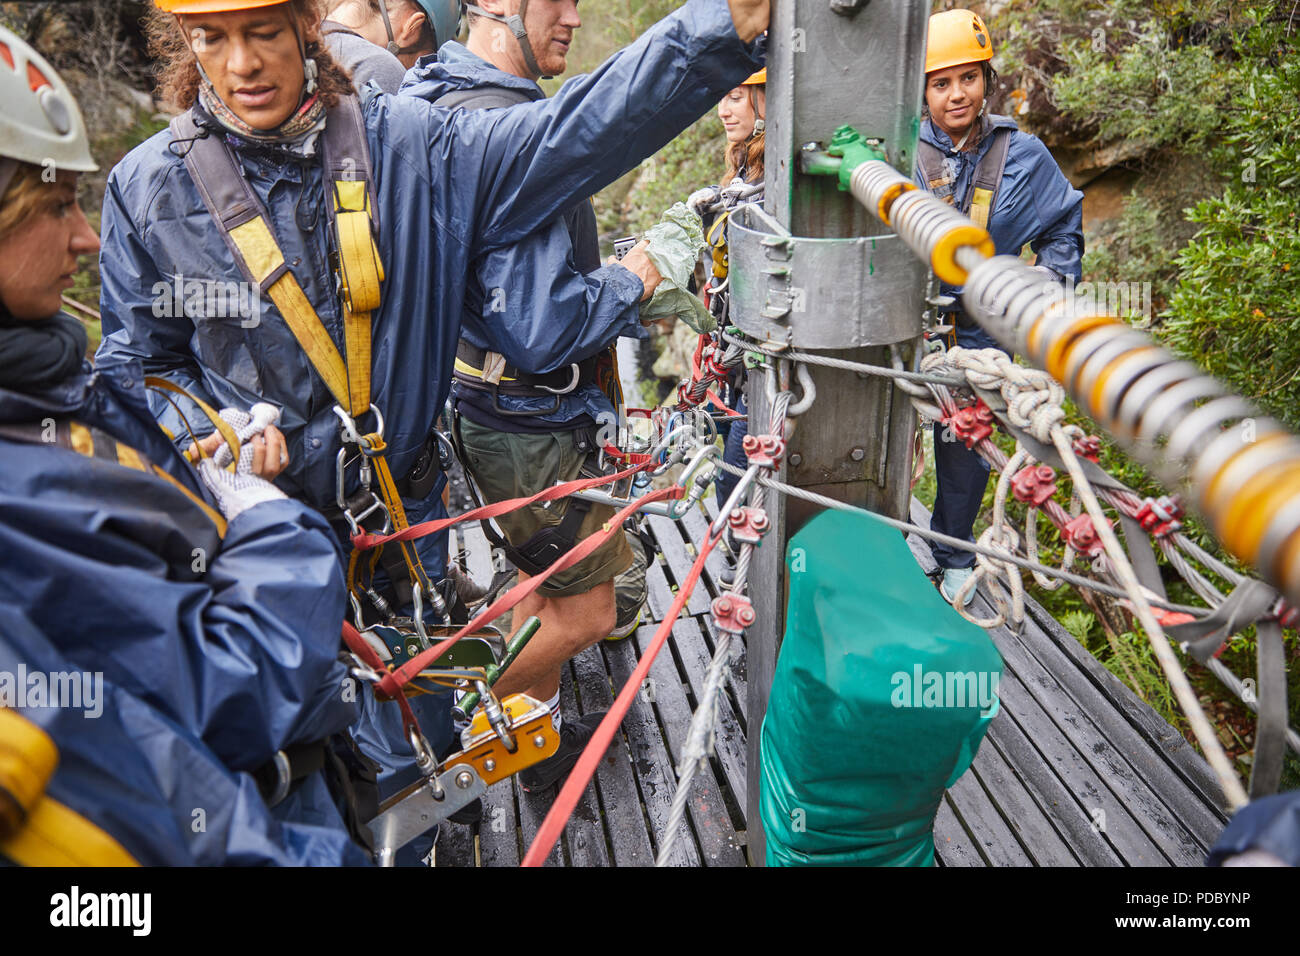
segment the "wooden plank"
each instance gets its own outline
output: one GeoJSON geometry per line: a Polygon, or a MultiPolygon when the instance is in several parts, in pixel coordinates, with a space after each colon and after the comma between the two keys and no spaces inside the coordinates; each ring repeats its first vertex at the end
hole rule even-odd
{"type": "MultiPolygon", "coordinates": [[[[641,800],[627,743],[621,731],[598,766],[595,777],[600,802],[604,809],[604,826],[615,866],[652,866],[654,861],[653,846],[641,808],[641,800]]],[[[585,712],[607,711],[613,704],[603,653],[598,647],[586,650],[573,659],[576,686],[585,712]]]]}
{"type": "Polygon", "coordinates": [[[519,827],[513,778],[490,786],[483,798],[484,811],[477,830],[479,862],[482,867],[517,867],[522,859],[519,844],[519,827]]]}
{"type": "Polygon", "coordinates": [[[670,608],[675,596],[668,582],[663,566],[660,562],[653,562],[647,568],[647,584],[648,594],[646,607],[647,615],[645,619],[647,623],[656,623],[661,622],[670,608]]]}
{"type": "MultiPolygon", "coordinates": [[[[715,737],[715,754],[722,768],[726,784],[742,807],[747,803],[746,739],[729,699],[724,694],[720,700],[715,737]]],[[[698,621],[692,617],[675,622],[671,640],[683,665],[692,696],[697,705],[702,695],[711,655],[705,646],[698,621]]],[[[643,651],[653,636],[652,629],[644,628],[637,635],[643,651]]],[[[656,662],[657,667],[670,649],[666,647],[656,662]]],[[[688,724],[691,716],[689,709],[685,718],[688,724]]]]}
{"type": "MultiPolygon", "coordinates": [[[[663,516],[649,515],[646,522],[667,563],[667,572],[678,587],[688,577],[696,556],[695,546],[691,545],[689,551],[676,522],[663,516]]],[[[692,591],[685,608],[688,614],[707,613],[710,607],[710,599],[707,589],[698,585],[692,591]]]]}
{"type": "MultiPolygon", "coordinates": [[[[711,595],[716,596],[723,590],[721,578],[723,572],[729,570],[731,566],[721,549],[716,547],[706,558],[703,579],[707,586],[711,595]]],[[[710,521],[697,507],[689,509],[682,519],[681,524],[689,540],[699,543],[705,539],[710,525],[710,521]]]]}
{"type": "Polygon", "coordinates": [[[1007,707],[1003,708],[990,725],[983,748],[995,748],[1015,771],[1038,805],[1042,808],[1071,850],[1087,866],[1121,866],[1124,861],[1097,828],[1095,821],[1078,801],[1075,793],[1065,786],[1044,757],[1025,735],[1007,707]]]}
{"type": "Polygon", "coordinates": [[[947,867],[981,867],[987,865],[971,838],[954,812],[945,793],[945,798],[940,802],[934,826],[934,840],[937,864],[947,867]]]}
{"type": "Polygon", "coordinates": [[[1160,753],[1191,791],[1200,807],[1178,807],[1189,812],[1185,818],[1199,833],[1202,829],[1211,843],[1228,820],[1222,809],[1225,802],[1217,779],[1208,764],[1184,737],[1103,665],[1036,602],[1031,600],[1026,603],[1027,611],[1039,628],[1045,640],[1036,640],[1029,647],[1045,664],[1049,663],[1039,651],[1049,644],[1078,666],[1082,674],[1090,679],[1093,688],[1127,720],[1127,725],[1160,753]]]}
{"type": "Polygon", "coordinates": [[[1168,860],[1135,819],[1126,804],[1111,791],[1102,778],[1013,674],[1005,674],[999,685],[1000,706],[1008,712],[1033,746],[1035,755],[1026,764],[1032,763],[1033,759],[1051,766],[1088,819],[1104,821],[1104,837],[1125,864],[1147,866],[1168,866],[1168,860]]]}
{"type": "MultiPolygon", "coordinates": [[[[1078,866],[1079,862],[1044,811],[998,750],[986,737],[971,769],[1007,824],[1014,832],[1034,864],[1041,866],[1078,866]]],[[[999,714],[994,721],[1005,720],[1004,715],[999,714]]]]}
{"type": "MultiPolygon", "coordinates": [[[[671,761],[656,719],[642,689],[635,695],[622,725],[628,742],[645,813],[649,818],[656,851],[663,840],[676,783],[671,761]]],[[[614,688],[621,689],[629,678],[637,663],[632,644],[630,640],[601,643],[614,688]]],[[[677,866],[701,866],[700,855],[687,821],[682,820],[669,865],[677,866]]],[[[621,814],[633,812],[632,808],[619,807],[614,811],[621,814]]]]}
{"type": "MultiPolygon", "coordinates": [[[[697,772],[690,790],[688,808],[705,865],[745,866],[745,859],[736,836],[735,825],[711,765],[707,763],[697,772]]],[[[657,656],[650,672],[653,691],[652,703],[669,746],[674,768],[680,763],[692,716],[692,707],[683,688],[682,679],[667,648],[657,656]]],[[[739,774],[740,791],[732,788],[733,799],[739,807],[744,807],[744,742],[740,736],[740,745],[729,748],[738,754],[742,762],[739,774]]],[[[653,628],[643,627],[637,636],[643,649],[653,636],[653,628]]],[[[725,733],[738,737],[733,717],[731,732],[719,727],[719,741],[725,733]]],[[[693,625],[694,621],[687,619],[678,625],[693,625]]],[[[694,639],[697,644],[701,641],[696,628],[694,639]]],[[[678,639],[675,627],[674,640],[678,639]]],[[[689,629],[684,632],[689,639],[689,629]]]]}
{"type": "Polygon", "coordinates": [[[440,826],[434,854],[434,865],[439,868],[468,867],[475,866],[472,825],[459,824],[444,820],[440,826]]]}
{"type": "Polygon", "coordinates": [[[975,774],[969,768],[948,791],[953,809],[970,833],[981,855],[990,866],[1031,866],[1033,861],[992,802],[975,774]]]}
{"type": "MultiPolygon", "coordinates": [[[[1186,782],[1166,764],[1159,749],[1135,731],[1111,700],[1102,695],[1080,670],[1080,665],[1063,654],[1031,618],[1019,637],[1004,627],[989,632],[1008,666],[1017,670],[1026,689],[1036,698],[1082,757],[1095,767],[1106,786],[1122,800],[1145,831],[1174,863],[1199,865],[1206,844],[1196,831],[1213,838],[1221,827],[1210,808],[1190,796],[1186,782]],[[1049,669],[1039,659],[1039,653],[1053,663],[1049,669]]],[[[912,547],[923,567],[932,565],[927,548],[912,547]]],[[[974,605],[983,613],[992,612],[982,593],[974,605]]],[[[1144,842],[1137,847],[1146,855],[1144,842]]]]}
{"type": "MultiPolygon", "coordinates": [[[[595,786],[589,784],[583,792],[565,828],[564,839],[568,853],[569,865],[577,867],[610,866],[610,855],[606,843],[599,802],[595,786]]],[[[575,678],[568,674],[561,682],[561,701],[565,717],[593,712],[599,708],[580,710],[575,688],[575,678]]],[[[592,653],[590,648],[584,654],[592,653]]]]}
{"type": "Polygon", "coordinates": [[[1177,865],[1201,865],[1205,848],[1180,821],[1146,779],[1149,768],[1162,762],[1147,747],[1134,754],[1134,765],[1130,763],[1093,721],[1089,712],[1080,707],[1064,690],[1055,676],[1030,656],[1019,642],[998,629],[992,635],[1006,664],[1014,669],[1022,686],[1037,700],[1073,746],[1096,771],[1104,783],[1128,809],[1151,839],[1177,865]]]}

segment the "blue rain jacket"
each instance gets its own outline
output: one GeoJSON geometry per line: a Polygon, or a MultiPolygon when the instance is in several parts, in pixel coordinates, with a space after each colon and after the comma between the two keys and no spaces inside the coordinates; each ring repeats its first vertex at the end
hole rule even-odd
{"type": "MultiPolygon", "coordinates": [[[[1082,278],[1081,262],[1084,246],[1082,227],[1082,193],[1073,188],[1041,140],[1018,129],[1013,118],[990,114],[980,121],[986,123],[983,138],[975,151],[955,152],[951,138],[927,116],[921,124],[920,138],[939,149],[949,161],[958,165],[953,195],[954,205],[960,210],[971,187],[975,169],[993,142],[987,132],[1000,126],[1013,129],[1003,176],[990,215],[988,229],[999,254],[1019,255],[1026,243],[1037,256],[1036,263],[1076,282],[1082,278]]],[[[919,167],[914,172],[914,180],[923,190],[927,186],[919,167]]],[[[960,295],[960,290],[944,285],[943,294],[960,295]]]]}
{"type": "Polygon", "coordinates": [[[138,860],[155,862],[334,864],[365,862],[365,854],[352,843],[320,773],[306,779],[291,796],[269,812],[247,773],[268,762],[279,749],[340,733],[356,720],[359,707],[343,689],[347,672],[337,659],[345,599],[337,542],[321,515],[291,500],[260,504],[232,520],[224,532],[195,499],[212,506],[194,472],[158,428],[147,402],[141,365],[130,360],[92,371],[89,366],[54,388],[29,394],[0,389],[0,423],[17,424],[69,417],[132,448],[181,483],[189,495],[156,475],[124,465],[103,440],[92,458],[62,447],[0,439],[0,614],[5,660],[43,670],[101,673],[106,701],[98,719],[73,713],[25,714],[47,729],[65,754],[50,793],[117,836],[138,860]],[[193,828],[200,808],[207,831],[193,828]]]}
{"type": "MultiPolygon", "coordinates": [[[[599,354],[621,335],[643,338],[649,336],[638,321],[640,299],[644,290],[640,279],[622,265],[600,266],[598,252],[591,263],[591,250],[576,250],[565,218],[556,218],[518,243],[488,253],[478,260],[468,286],[460,335],[473,346],[502,354],[513,366],[540,375],[599,354]]],[[[538,84],[498,69],[457,42],[448,42],[435,57],[425,57],[408,73],[401,92],[433,102],[454,91],[500,89],[517,91],[537,102],[546,96],[538,84]]],[[[598,420],[601,415],[615,415],[610,402],[598,387],[588,384],[561,398],[557,411],[528,419],[532,422],[568,423],[585,413],[598,420]]],[[[500,395],[501,406],[513,410],[551,408],[554,399],[500,395]]],[[[458,395],[463,387],[452,385],[458,395]]]]}

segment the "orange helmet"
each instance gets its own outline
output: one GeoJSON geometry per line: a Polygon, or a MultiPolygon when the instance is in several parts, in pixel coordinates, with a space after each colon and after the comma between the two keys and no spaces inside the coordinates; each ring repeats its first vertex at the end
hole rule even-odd
{"type": "Polygon", "coordinates": [[[164,12],[175,14],[196,14],[238,11],[276,5],[288,0],[154,0],[157,7],[164,12]]]}
{"type": "Polygon", "coordinates": [[[765,85],[766,81],[766,67],[748,77],[741,85],[765,85]]]}
{"type": "Polygon", "coordinates": [[[932,15],[929,20],[925,73],[929,73],[966,63],[991,60],[993,54],[991,38],[982,18],[973,12],[965,9],[955,9],[932,15]]]}

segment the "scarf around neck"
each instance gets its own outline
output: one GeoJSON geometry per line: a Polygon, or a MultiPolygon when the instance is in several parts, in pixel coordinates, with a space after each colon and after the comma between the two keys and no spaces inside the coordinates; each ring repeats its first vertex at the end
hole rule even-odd
{"type": "Polygon", "coordinates": [[[77,319],[60,312],[45,321],[25,321],[16,319],[0,304],[0,387],[16,391],[26,391],[51,387],[65,380],[79,369],[86,353],[88,343],[86,331],[77,319]]]}
{"type": "Polygon", "coordinates": [[[210,81],[201,74],[199,98],[202,107],[226,130],[250,142],[270,145],[293,146],[324,129],[326,108],[320,93],[316,92],[309,96],[291,116],[275,130],[259,130],[242,121],[218,96],[210,81]]]}

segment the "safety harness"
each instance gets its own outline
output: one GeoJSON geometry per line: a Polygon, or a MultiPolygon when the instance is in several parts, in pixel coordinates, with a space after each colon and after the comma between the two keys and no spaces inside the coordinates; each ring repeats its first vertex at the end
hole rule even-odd
{"type": "MultiPolygon", "coordinates": [[[[336,505],[352,534],[409,527],[399,489],[386,460],[383,419],[371,396],[371,313],[379,308],[384,270],[375,240],[373,177],[362,115],[356,97],[343,97],[328,113],[323,139],[323,158],[335,269],[344,327],[344,348],[339,350],[287,264],[271,228],[269,216],[242,172],[225,138],[200,125],[193,110],[176,117],[170,125],[175,140],[190,144],[184,155],[186,167],[231,254],[246,278],[273,302],[315,370],[335,399],[342,446],[336,461],[336,505]],[[359,459],[359,489],[348,495],[345,469],[359,459]],[[367,415],[373,416],[373,430],[361,429],[357,422],[367,415]],[[357,453],[349,460],[349,447],[357,453]]],[[[423,607],[428,599],[441,619],[448,618],[444,599],[434,587],[413,545],[400,541],[400,560],[378,551],[369,562],[369,573],[382,561],[393,584],[399,605],[413,601],[415,631],[424,639],[423,607]]],[[[396,621],[394,608],[369,586],[358,584],[358,552],[351,552],[348,568],[348,585],[359,627],[363,625],[359,594],[365,593],[385,620],[396,621]]]]}
{"type": "MultiPolygon", "coordinates": [[[[1008,153],[1012,130],[1007,127],[996,127],[990,133],[992,142],[974,170],[972,186],[961,207],[961,212],[967,215],[982,229],[987,229],[989,219],[1002,179],[1008,153]]],[[[956,177],[943,152],[931,143],[921,140],[918,144],[917,161],[929,191],[948,204],[953,205],[956,177]]]]}

